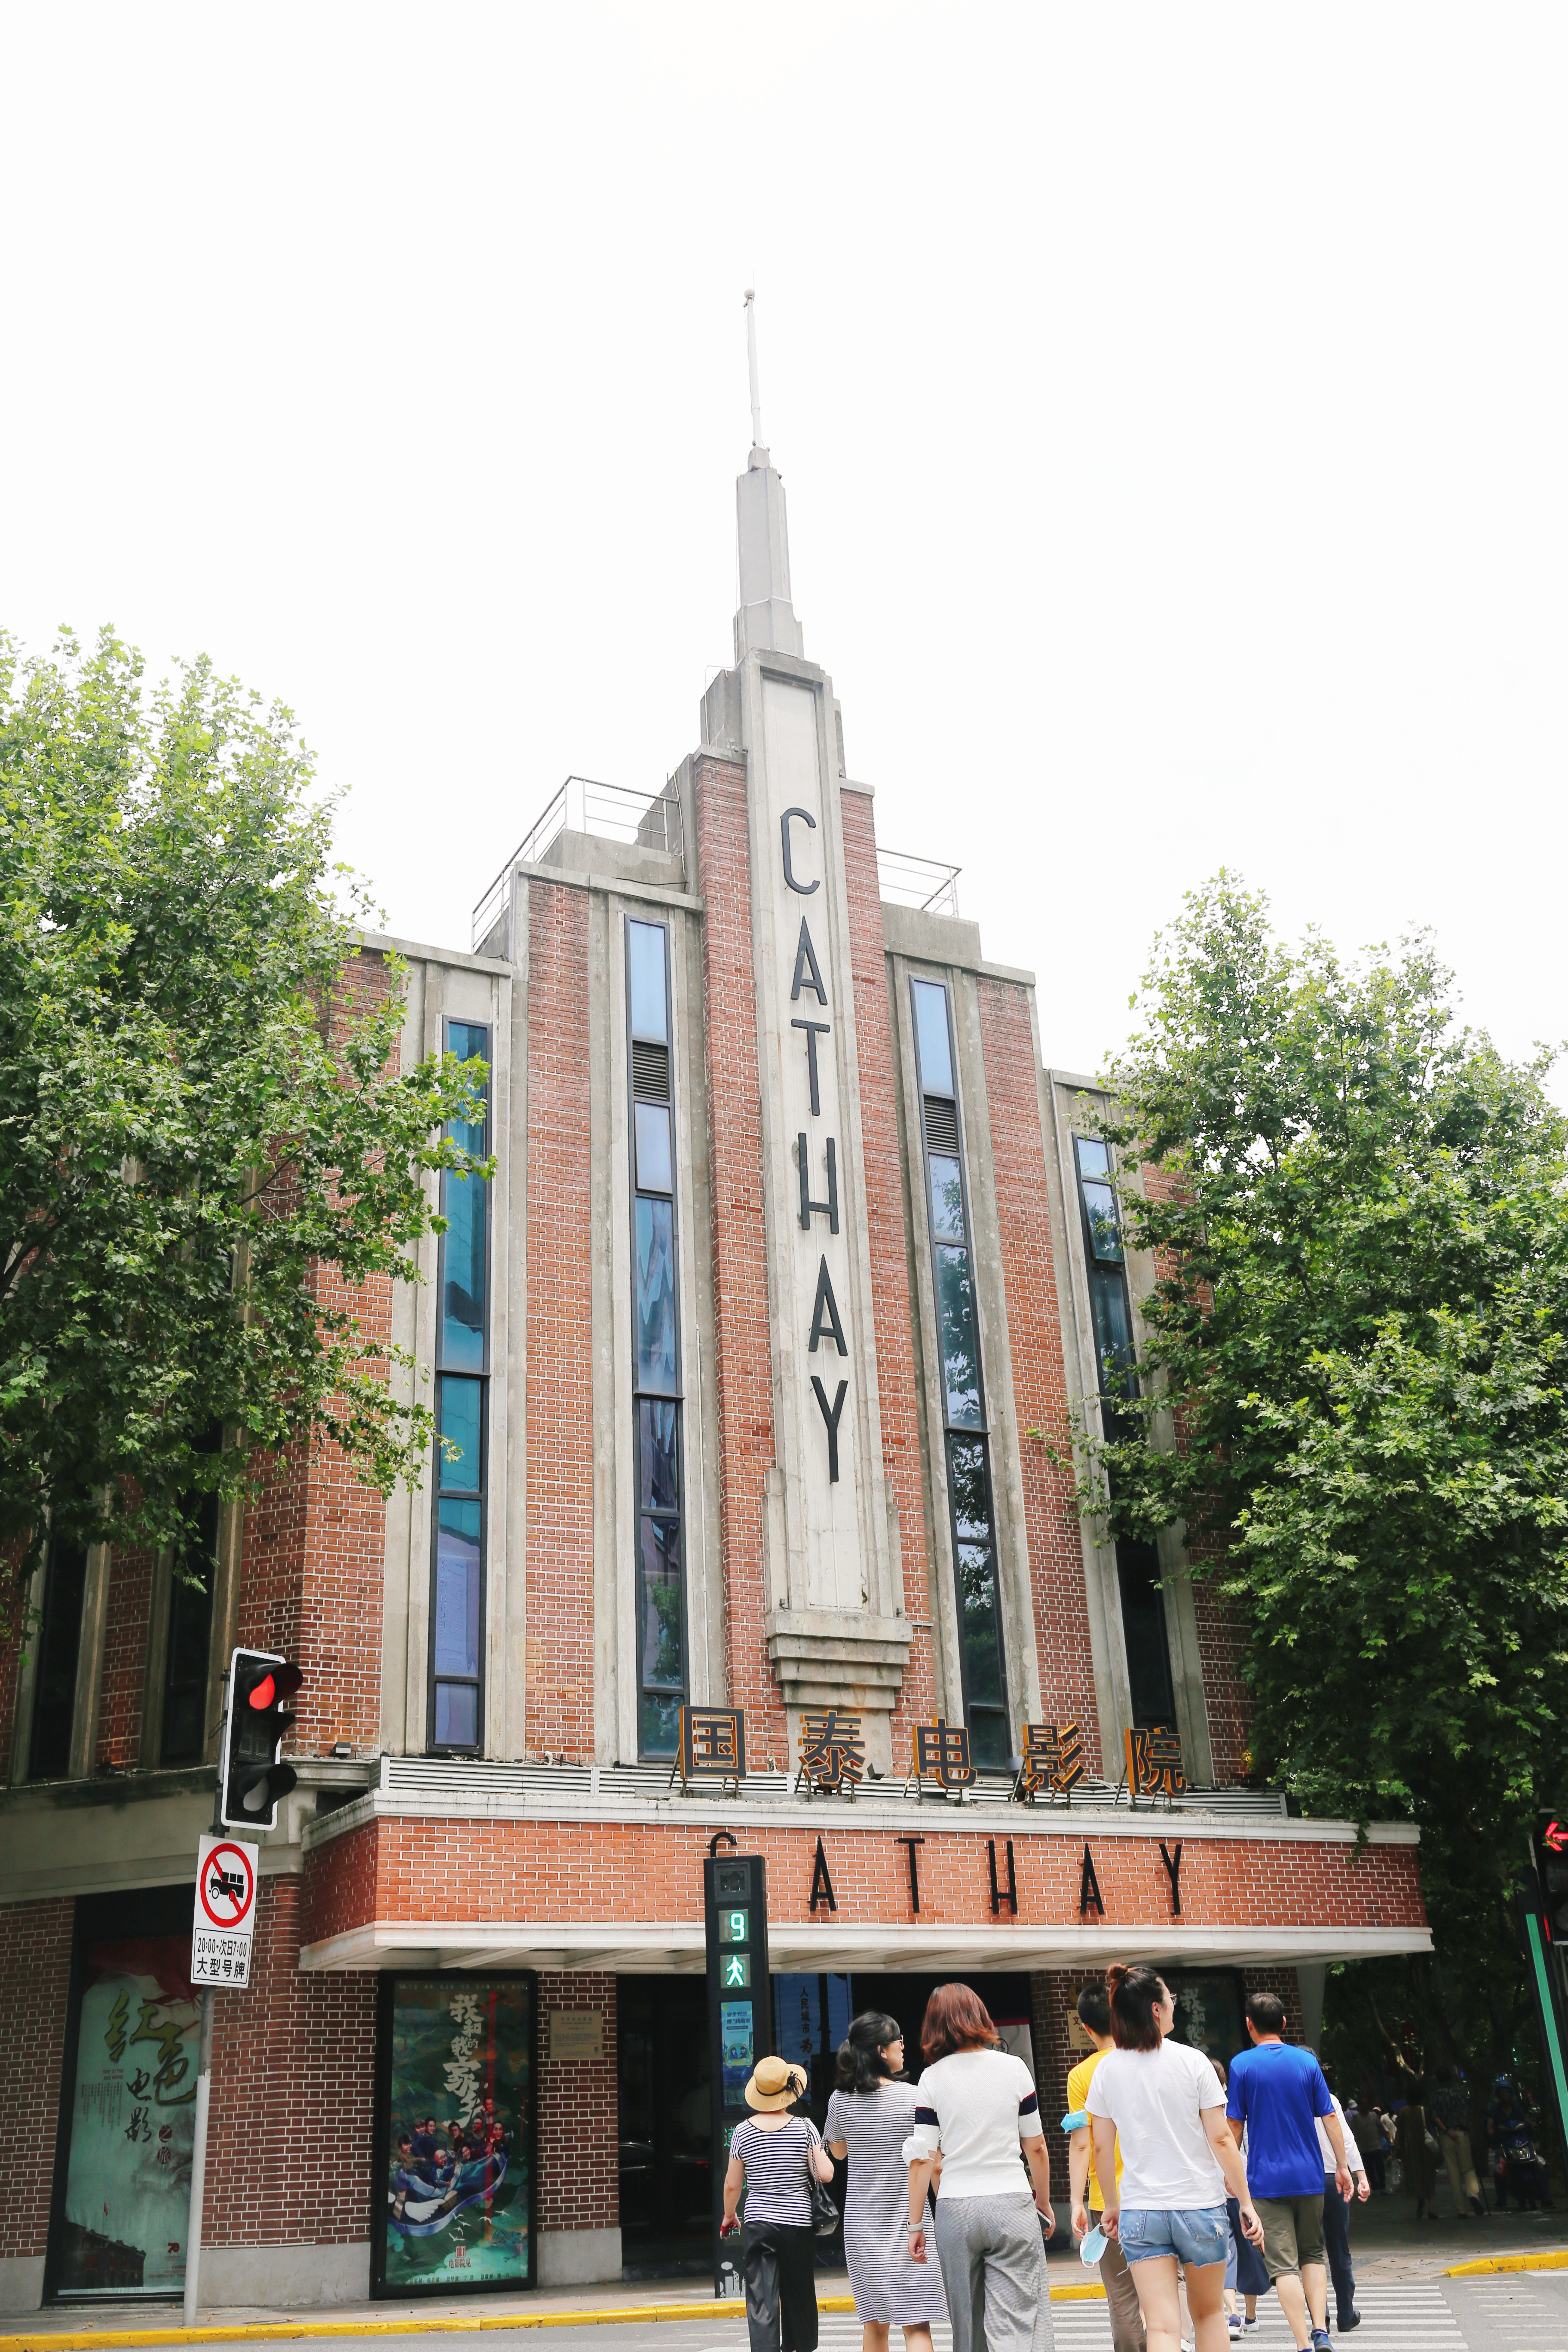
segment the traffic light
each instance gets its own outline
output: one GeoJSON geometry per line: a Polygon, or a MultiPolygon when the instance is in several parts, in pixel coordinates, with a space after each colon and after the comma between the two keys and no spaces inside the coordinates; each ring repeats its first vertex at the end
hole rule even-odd
{"type": "Polygon", "coordinates": [[[1562,1817],[1543,1811],[1538,1816],[1532,1835],[1533,1858],[1539,1891],[1536,1906],[1546,1922],[1548,1941],[1561,1948],[1568,1948],[1568,1813],[1562,1817]]]}
{"type": "Polygon", "coordinates": [[[281,1744],[296,1717],[284,1707],[301,1685],[302,1672],[276,1654],[237,1649],[232,1654],[220,1775],[220,1821],[228,1828],[274,1828],[278,1801],[295,1787],[298,1776],[292,1767],[279,1760],[281,1744]]]}

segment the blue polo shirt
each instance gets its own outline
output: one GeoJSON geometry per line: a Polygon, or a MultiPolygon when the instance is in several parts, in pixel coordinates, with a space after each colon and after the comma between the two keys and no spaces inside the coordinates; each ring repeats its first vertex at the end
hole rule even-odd
{"type": "Polygon", "coordinates": [[[1271,2042],[1255,2045],[1231,2060],[1226,2113],[1233,2124],[1246,2125],[1247,2183],[1254,2197],[1289,2198],[1323,2193],[1324,2168],[1315,2120],[1332,2112],[1331,2098],[1317,2058],[1308,2047],[1271,2042]]]}

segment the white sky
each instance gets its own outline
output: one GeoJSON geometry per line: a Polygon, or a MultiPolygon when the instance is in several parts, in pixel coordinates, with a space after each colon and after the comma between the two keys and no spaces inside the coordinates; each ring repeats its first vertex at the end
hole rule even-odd
{"type": "Polygon", "coordinates": [[[1477,1018],[1510,1051],[1568,1030],[1563,971],[1568,14],[1560,5],[700,5],[110,6],[0,4],[0,217],[5,223],[0,621],[41,650],[58,621],[113,622],[156,663],[196,650],[298,709],[327,780],[353,787],[340,838],[403,934],[467,947],[472,901],[568,771],[653,789],[694,743],[704,678],[731,654],[734,480],[750,440],[741,293],[757,284],[764,429],[789,490],[795,608],[843,702],[850,774],[875,784],[884,844],[962,863],[961,900],[994,957],[1037,970],[1047,1058],[1092,1069],[1121,1037],[1153,927],[1222,862],[1269,892],[1288,929],[1316,919],[1344,947],[1432,923],[1477,1018]]]}

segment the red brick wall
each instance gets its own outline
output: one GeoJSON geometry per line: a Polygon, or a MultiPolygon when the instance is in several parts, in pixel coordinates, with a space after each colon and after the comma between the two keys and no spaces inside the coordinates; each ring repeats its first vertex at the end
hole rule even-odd
{"type": "Polygon", "coordinates": [[[616,1979],[610,1973],[541,1971],[538,1979],[539,2052],[538,2080],[538,2229],[551,2231],[611,2228],[618,2224],[618,2084],[616,2053],[616,1979]],[[563,2011],[599,2012],[604,2020],[604,2058],[599,2061],[552,2061],[549,2056],[551,2014],[563,2011]]]}
{"type": "Polygon", "coordinates": [[[1019,1440],[1044,1719],[1078,1721],[1087,1758],[1098,1758],[1100,1738],[1089,1633],[1080,1526],[1069,1473],[1048,1460],[1045,1443],[1026,1433],[1035,1428],[1065,1451],[1069,1437],[1065,1367],[1055,1282],[1039,1098],[1039,1080],[1028,991],[1013,983],[982,979],[978,994],[991,1130],[989,1140],[999,1221],[1013,1378],[1012,1410],[1019,1440]]]}
{"type": "Polygon", "coordinates": [[[378,1868],[381,1851],[377,1824],[373,1822],[337,1836],[308,1857],[303,1876],[302,1941],[317,1945],[353,1927],[382,1916],[378,1868]]]}
{"type": "Polygon", "coordinates": [[[693,766],[698,887],[703,898],[704,1022],[713,1227],[716,1379],[720,1438],[721,1523],[726,1601],[726,1646],[730,1701],[747,1710],[749,1743],[754,1755],[786,1753],[784,1713],[766,1651],[763,1530],[765,1473],[775,1463],[767,1271],[762,1174],[762,1136],[745,765],[700,756],[693,766]]]}
{"type": "Polygon", "coordinates": [[[6,1987],[9,2057],[5,2074],[7,2136],[14,2152],[26,2151],[25,2159],[13,2165],[10,2192],[0,2203],[0,2258],[40,2257],[46,2251],[67,2017],[73,1906],[68,1898],[0,1906],[0,1983],[6,1987]]]}
{"type": "Polygon", "coordinates": [[[588,904],[587,893],[532,879],[529,885],[528,1352],[531,1370],[527,1396],[527,1752],[561,1752],[573,1760],[594,1760],[593,1415],[590,1199],[588,904]]]}
{"type": "MultiPolygon", "coordinates": [[[[877,864],[872,802],[866,795],[844,793],[842,806],[861,1102],[861,1135],[867,1196],[884,1473],[898,1504],[902,1557],[904,1609],[912,1618],[931,1617],[931,1548],[925,1518],[921,1444],[921,1409],[913,1348],[910,1254],[898,1112],[897,1068],[877,864]]],[[[907,1725],[934,1713],[935,1684],[931,1633],[916,1632],[892,1727],[895,1763],[907,1753],[907,1725]]]]}
{"type": "Polygon", "coordinates": [[[137,1764],[147,1674],[149,1626],[154,1562],[150,1551],[116,1551],[111,1555],[96,1761],[125,1768],[137,1764]]]}
{"type": "MultiPolygon", "coordinates": [[[[1078,1925],[1082,1848],[1089,1843],[1106,1910],[1104,1928],[1156,1929],[1168,1955],[1202,1925],[1255,1923],[1260,1927],[1425,1924],[1415,1846],[1371,1844],[1357,1860],[1353,1843],[1204,1835],[1173,1817],[1165,1842],[1181,1837],[1183,1922],[1172,1920],[1168,1884],[1154,1837],[1105,1834],[1089,1820],[1069,1831],[1021,1833],[1013,1823],[956,1832],[930,1828],[920,1852],[921,1925],[1014,1926],[1010,1914],[991,1914],[986,1843],[994,1834],[1004,1877],[1005,1836],[1013,1834],[1020,1924],[1078,1925]]],[[[563,1918],[631,1923],[701,1922],[701,1859],[724,1814],[698,1809],[679,1825],[492,1821],[395,1815],[347,1835],[378,1842],[374,1916],[384,1922],[528,1922],[563,1918]]],[[[837,1902],[837,1925],[910,1920],[907,1851],[892,1830],[858,1829],[825,1811],[819,1827],[745,1829],[745,1845],[767,1857],[771,1918],[810,1923],[809,1893],[816,1836],[822,1834],[837,1902]]],[[[328,1840],[309,1857],[310,1940],[352,1926],[345,1903],[318,1892],[324,1882],[351,1876],[368,1888],[363,1850],[350,1859],[343,1839],[328,1840]]],[[[917,1833],[922,1824],[912,1808],[905,1827],[917,1833]]]]}
{"type": "Polygon", "coordinates": [[[376,1978],[366,1973],[300,1975],[297,1968],[302,1884],[298,1876],[264,1877],[258,1894],[256,1937],[249,1988],[230,2000],[220,1998],[214,2057],[204,2235],[209,2245],[363,2242],[367,2238],[373,2193],[371,2131],[374,2070],[376,1978]]]}

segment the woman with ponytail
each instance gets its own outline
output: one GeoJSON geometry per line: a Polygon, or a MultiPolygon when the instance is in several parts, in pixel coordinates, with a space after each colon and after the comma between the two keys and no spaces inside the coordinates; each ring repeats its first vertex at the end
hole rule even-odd
{"type": "Polygon", "coordinates": [[[1097,2175],[1107,2188],[1101,2227],[1120,2242],[1132,2273],[1145,2326],[1147,2352],[1181,2352],[1177,2271],[1183,2265],[1197,2352],[1222,2352],[1230,2336],[1222,2298],[1230,2242],[1226,2192],[1235,2195],[1244,2236],[1258,2246],[1263,2230],[1249,2196],[1245,2166],[1226,2119],[1225,2092],[1205,2053],[1171,2040],[1175,2003],[1156,1970],[1117,1964],[1106,1971],[1114,2047],[1100,2062],[1089,2086],[1088,2105],[1097,2175]],[[1123,2165],[1120,2180],[1114,2169],[1118,2146],[1123,2165]]]}
{"type": "Polygon", "coordinates": [[[828,2106],[823,2136],[832,2156],[848,2164],[843,2236],[851,2291],[863,2330],[863,2352],[889,2352],[889,2327],[901,2326],[906,2352],[932,2352],[931,2321],[947,2316],[941,2277],[910,2263],[906,2250],[907,2165],[901,2149],[913,2126],[917,2093],[904,2074],[904,2042],[900,2025],[886,2013],[868,2012],[853,2020],[837,2054],[837,2084],[828,2106]]]}

